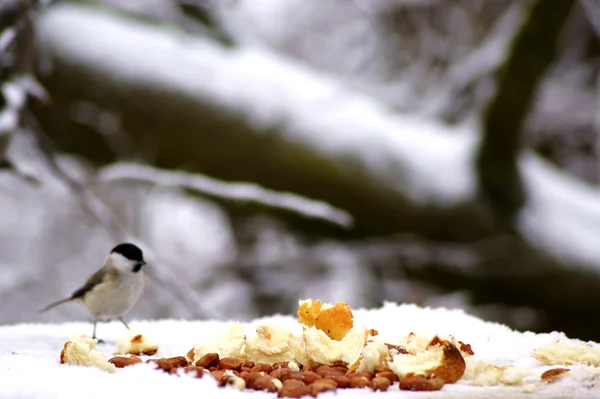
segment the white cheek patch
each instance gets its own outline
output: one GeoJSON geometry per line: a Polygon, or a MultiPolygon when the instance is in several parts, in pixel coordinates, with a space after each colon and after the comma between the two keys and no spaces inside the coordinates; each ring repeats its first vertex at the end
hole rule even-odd
{"type": "Polygon", "coordinates": [[[122,255],[118,253],[112,253],[108,256],[113,265],[118,269],[122,271],[128,272],[132,272],[135,262],[128,259],[122,255]]]}

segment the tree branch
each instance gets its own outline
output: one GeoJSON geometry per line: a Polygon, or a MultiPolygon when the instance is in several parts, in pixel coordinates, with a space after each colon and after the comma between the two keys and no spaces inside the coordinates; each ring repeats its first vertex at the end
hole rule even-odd
{"type": "Polygon", "coordinates": [[[536,0],[531,6],[529,14],[513,42],[508,58],[499,73],[496,95],[489,104],[483,117],[482,140],[476,159],[477,174],[480,194],[491,207],[499,225],[507,229],[511,227],[518,212],[526,200],[517,162],[521,151],[521,136],[526,117],[530,109],[540,81],[555,58],[557,40],[575,0],[558,0],[552,1],[536,0]]]}

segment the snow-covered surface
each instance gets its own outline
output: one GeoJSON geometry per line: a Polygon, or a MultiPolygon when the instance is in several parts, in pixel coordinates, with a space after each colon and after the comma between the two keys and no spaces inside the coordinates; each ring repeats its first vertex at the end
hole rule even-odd
{"type": "MultiPolygon", "coordinates": [[[[91,332],[91,324],[79,322],[60,324],[24,324],[0,327],[0,398],[27,397],[48,398],[145,397],[150,394],[156,397],[232,397],[276,398],[275,394],[261,392],[237,391],[232,388],[220,389],[211,378],[196,379],[186,376],[173,376],[154,370],[149,365],[139,365],[119,370],[112,374],[99,369],[59,364],[60,351],[69,337],[91,332]]],[[[355,323],[365,323],[367,327],[377,329],[382,337],[392,343],[411,332],[428,335],[453,335],[458,339],[471,345],[476,358],[495,364],[535,368],[540,373],[552,367],[544,366],[529,355],[531,351],[557,340],[570,341],[561,333],[541,334],[515,332],[502,325],[486,322],[457,310],[420,308],[416,306],[387,303],[380,309],[359,309],[354,311],[355,323]]],[[[590,367],[570,366],[571,373],[553,384],[544,384],[533,394],[524,393],[521,387],[474,387],[462,381],[445,386],[440,392],[402,392],[403,397],[476,398],[553,397],[562,396],[583,398],[600,396],[599,371],[590,367]]],[[[198,342],[231,322],[161,320],[157,321],[132,321],[131,327],[141,332],[161,347],[156,356],[164,357],[184,355],[198,342]]],[[[96,347],[108,356],[112,356],[117,340],[125,334],[123,326],[117,323],[100,324],[98,333],[107,342],[96,347]]],[[[276,315],[245,323],[247,333],[263,322],[273,322],[298,328],[295,317],[276,315]]],[[[345,397],[399,396],[395,386],[386,393],[374,393],[369,390],[338,390],[335,396],[345,397]]],[[[333,393],[319,395],[324,398],[334,397],[333,393]]]]}

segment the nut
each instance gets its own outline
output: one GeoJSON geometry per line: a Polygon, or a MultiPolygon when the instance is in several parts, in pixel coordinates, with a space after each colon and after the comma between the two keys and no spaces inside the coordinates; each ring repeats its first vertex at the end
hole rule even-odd
{"type": "Polygon", "coordinates": [[[387,378],[381,377],[376,377],[371,380],[370,384],[371,388],[375,391],[387,391],[391,383],[390,382],[387,378]]]}
{"type": "Polygon", "coordinates": [[[225,371],[223,370],[216,370],[210,372],[211,376],[216,379],[216,380],[220,382],[224,375],[225,375],[225,371]]]}
{"type": "Polygon", "coordinates": [[[245,382],[242,378],[235,376],[224,374],[222,378],[219,381],[219,386],[223,387],[224,386],[232,386],[239,390],[244,390],[246,386],[245,382]]]}
{"type": "Polygon", "coordinates": [[[276,378],[283,382],[290,378],[292,372],[290,369],[284,368],[278,368],[276,369],[275,369],[270,373],[269,374],[271,377],[276,378]]]}
{"type": "Polygon", "coordinates": [[[425,391],[429,391],[440,390],[443,386],[445,382],[442,378],[435,376],[429,377],[419,376],[415,376],[411,375],[404,378],[400,380],[399,385],[400,390],[425,391]]]}
{"type": "Polygon", "coordinates": [[[350,381],[348,377],[339,375],[332,375],[330,374],[325,376],[325,379],[330,379],[336,382],[338,388],[344,389],[349,387],[350,383],[350,381]]]}
{"type": "Polygon", "coordinates": [[[320,366],[320,365],[314,367],[310,364],[307,364],[302,366],[302,371],[316,371],[314,370],[320,366]]]}
{"type": "Polygon", "coordinates": [[[387,364],[388,363],[384,363],[382,364],[378,364],[374,369],[375,374],[382,372],[391,371],[392,371],[387,364]]]}
{"type": "Polygon", "coordinates": [[[169,361],[167,359],[163,358],[158,358],[160,359],[150,359],[145,362],[148,363],[155,363],[157,366],[157,368],[161,369],[167,372],[171,372],[171,370],[173,367],[169,361]]]}
{"type": "Polygon", "coordinates": [[[249,389],[253,389],[258,390],[261,388],[257,388],[256,380],[263,375],[257,372],[242,372],[241,374],[240,372],[240,377],[244,379],[246,383],[246,387],[249,389]]]}
{"type": "Polygon", "coordinates": [[[241,359],[233,357],[226,357],[221,359],[220,359],[218,363],[218,367],[221,369],[234,370],[238,371],[241,369],[243,362],[241,359]]]}
{"type": "Polygon", "coordinates": [[[400,380],[399,379],[398,376],[393,372],[391,370],[389,371],[383,371],[376,373],[376,378],[386,378],[391,383],[393,383],[400,380]]]}
{"type": "Polygon", "coordinates": [[[179,367],[184,367],[188,366],[188,362],[186,358],[182,356],[176,356],[178,357],[173,357],[165,359],[174,367],[176,368],[179,367]]]}
{"type": "Polygon", "coordinates": [[[124,368],[127,364],[127,363],[130,359],[129,357],[119,356],[116,357],[114,357],[108,360],[108,362],[109,362],[116,366],[114,367],[120,368],[124,368]]]}
{"type": "Polygon", "coordinates": [[[320,392],[329,391],[335,391],[337,387],[337,383],[334,380],[330,379],[320,379],[320,380],[313,381],[315,382],[311,385],[312,395],[315,396],[320,392]]]}
{"type": "Polygon", "coordinates": [[[188,374],[194,377],[195,378],[202,378],[204,374],[204,368],[196,366],[186,366],[184,370],[186,374],[188,374]]]}
{"type": "Polygon", "coordinates": [[[556,368],[545,371],[541,376],[541,379],[547,382],[553,382],[564,375],[566,373],[570,371],[570,369],[566,368],[556,368]]]}
{"type": "Polygon", "coordinates": [[[232,378],[237,378],[228,374],[224,373],[221,377],[221,378],[216,381],[218,381],[218,385],[219,387],[223,387],[227,385],[232,378]]]}
{"type": "Polygon", "coordinates": [[[263,375],[258,372],[252,372],[247,374],[244,378],[246,382],[246,387],[250,389],[257,390],[266,390],[270,392],[278,392],[278,387],[274,382],[274,378],[268,375],[263,375]]]}
{"type": "Polygon", "coordinates": [[[274,383],[273,378],[267,375],[261,375],[260,377],[255,380],[255,382],[256,386],[260,388],[260,390],[265,390],[269,392],[278,392],[278,387],[275,382],[274,383]]]}
{"type": "Polygon", "coordinates": [[[125,366],[133,365],[134,364],[141,363],[143,362],[141,358],[136,355],[132,355],[128,358],[130,359],[127,361],[125,366]]]}
{"type": "Polygon", "coordinates": [[[292,372],[290,376],[290,378],[299,380],[305,383],[306,384],[311,384],[317,380],[321,379],[321,377],[317,374],[314,372],[308,371],[306,372],[292,372]]]}
{"type": "Polygon", "coordinates": [[[278,397],[284,397],[299,398],[305,395],[311,395],[312,391],[311,387],[298,380],[290,379],[283,382],[283,387],[279,390],[278,397]]]}
{"type": "Polygon", "coordinates": [[[356,373],[351,373],[346,376],[351,379],[354,377],[363,377],[367,379],[369,381],[373,378],[372,374],[367,371],[364,371],[356,373]]]}
{"type": "Polygon", "coordinates": [[[219,355],[216,353],[208,353],[204,355],[194,364],[199,367],[207,368],[207,369],[211,367],[217,366],[217,365],[219,361],[219,355]]]}
{"type": "MultiPolygon", "coordinates": [[[[323,377],[327,374],[328,374],[334,371],[333,368],[327,365],[318,365],[313,371],[320,376],[323,377]]],[[[302,371],[310,371],[308,370],[302,369],[304,370],[302,371]]]]}
{"type": "Polygon", "coordinates": [[[289,362],[285,361],[281,362],[277,362],[272,365],[273,370],[274,369],[281,368],[289,368],[289,362]]]}
{"type": "Polygon", "coordinates": [[[358,376],[356,375],[350,378],[349,379],[349,387],[352,388],[362,388],[370,386],[370,380],[363,376],[358,376]]]}
{"type": "Polygon", "coordinates": [[[252,373],[253,372],[263,372],[268,374],[272,372],[270,371],[273,371],[273,367],[270,365],[263,363],[259,363],[255,365],[251,368],[252,373]]]}

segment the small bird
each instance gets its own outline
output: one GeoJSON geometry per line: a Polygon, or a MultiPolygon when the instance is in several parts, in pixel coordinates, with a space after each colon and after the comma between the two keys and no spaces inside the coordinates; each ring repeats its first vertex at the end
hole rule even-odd
{"type": "Polygon", "coordinates": [[[92,338],[96,339],[96,326],[98,321],[119,320],[128,330],[130,326],[124,321],[124,317],[136,303],[145,285],[148,276],[141,270],[146,263],[143,258],[143,254],[140,248],[130,243],[121,243],[112,249],[105,261],[104,266],[91,276],[82,287],[75,291],[70,297],[53,303],[42,309],[40,313],[45,312],[59,305],[73,301],[78,301],[84,305],[94,318],[93,334],[92,338]]]}

